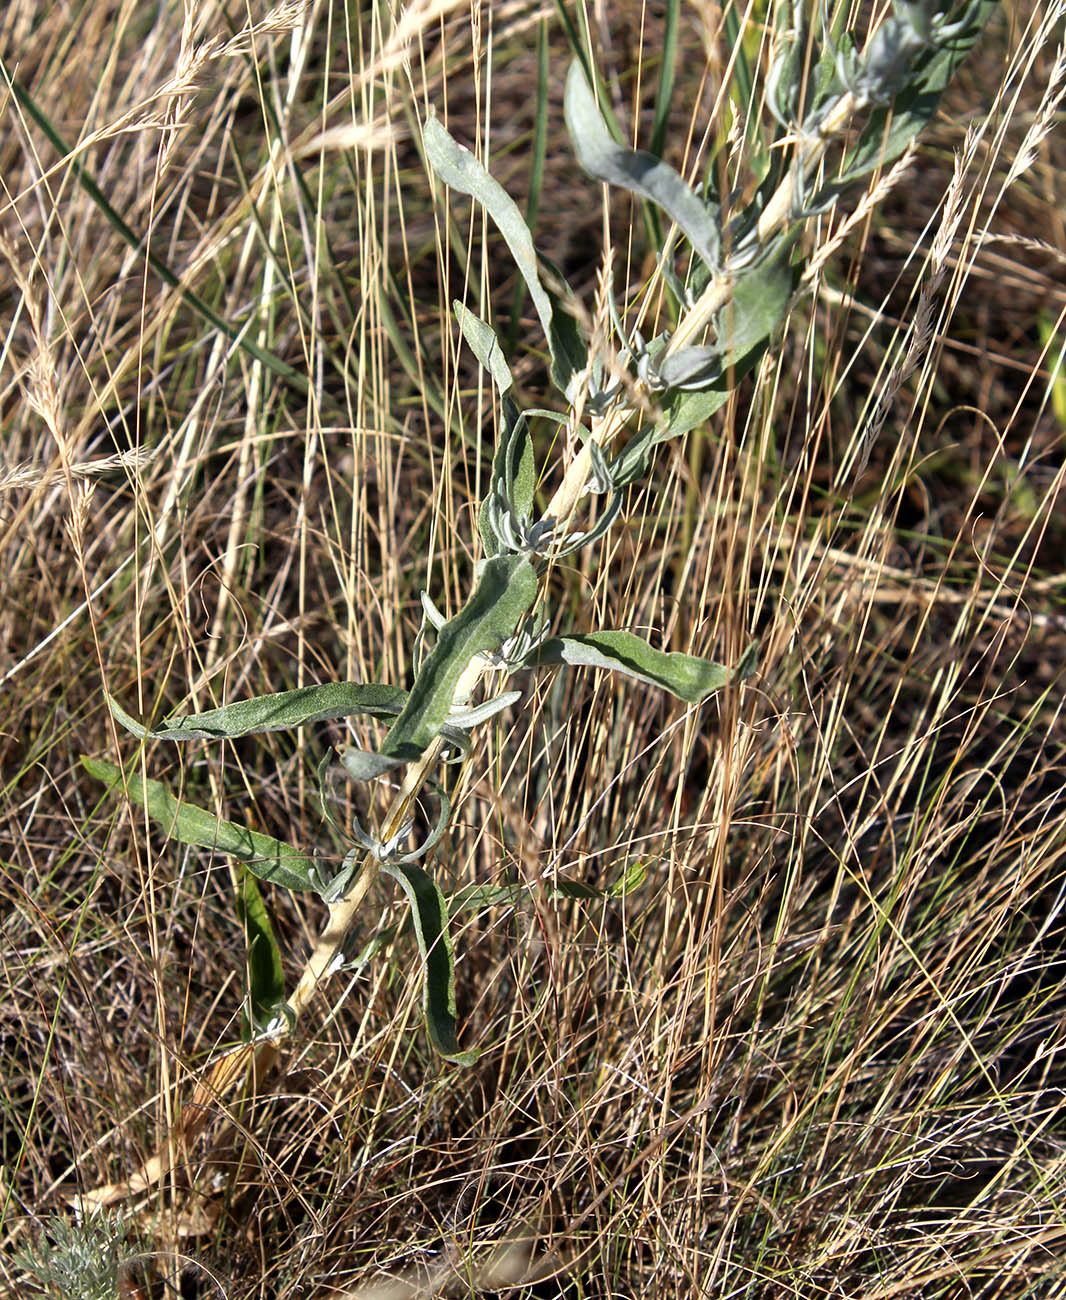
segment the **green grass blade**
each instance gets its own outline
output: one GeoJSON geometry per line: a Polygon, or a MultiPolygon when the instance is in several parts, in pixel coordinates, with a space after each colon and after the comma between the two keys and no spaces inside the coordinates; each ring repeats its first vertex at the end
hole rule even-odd
{"type": "MultiPolygon", "coordinates": [[[[533,148],[530,163],[529,195],[525,219],[529,230],[534,231],[539,210],[547,148],[549,68],[548,51],[548,24],[544,20],[538,29],[538,47],[537,102],[535,115],[533,148]]],[[[513,296],[507,335],[507,354],[513,355],[517,342],[521,309],[526,290],[523,279],[519,278],[513,296]]]]}
{"type": "Polygon", "coordinates": [[[397,687],[348,681],[317,685],[256,697],[197,714],[172,716],[158,728],[148,729],[134,719],[108,694],[106,698],[111,712],[117,722],[140,739],[166,739],[176,741],[192,739],[234,739],[242,736],[296,728],[308,723],[365,714],[380,719],[392,718],[400,713],[407,699],[407,692],[397,687]]]}
{"type": "Polygon", "coordinates": [[[447,927],[448,912],[442,893],[430,876],[420,868],[408,863],[382,862],[381,870],[396,880],[407,896],[418,946],[423,959],[423,1008],[429,1037],[436,1051],[445,1058],[463,1066],[473,1065],[480,1054],[475,1050],[463,1051],[459,1046],[456,1034],[456,1012],[453,951],[447,927]]]}
{"type": "Polygon", "coordinates": [[[237,858],[258,878],[297,892],[310,891],[313,887],[313,859],[278,840],[218,818],[204,809],[178,799],[159,781],[127,776],[120,768],[108,761],[82,757],[82,763],[88,773],[111,788],[122,787],[131,801],[144,808],[148,815],[169,837],[187,845],[214,850],[237,858]]]}
{"type": "Polygon", "coordinates": [[[731,54],[735,51],[735,57],[733,65],[733,81],[736,87],[739,105],[743,112],[748,125],[749,132],[753,129],[754,115],[752,111],[753,89],[753,78],[750,63],[744,47],[744,35],[737,6],[735,0],[727,6],[723,18],[723,24],[726,38],[731,54]]]}
{"type": "Polygon", "coordinates": [[[678,30],[680,5],[679,0],[667,0],[664,18],[663,43],[660,70],[650,142],[650,152],[660,158],[664,151],[669,120],[669,115],[674,89],[678,43],[678,30]]]}
{"type": "Polygon", "coordinates": [[[23,109],[42,131],[60,155],[68,159],[75,178],[123,240],[134,251],[144,255],[148,263],[167,285],[176,290],[189,307],[248,354],[303,394],[307,393],[309,388],[306,378],[288,364],[259,346],[254,340],[242,334],[241,327],[233,325],[220,316],[192,290],[185,286],[169,266],[153,253],[113,207],[80,162],[70,157],[72,151],[23,85],[10,74],[4,62],[0,58],[0,73],[23,109]]]}

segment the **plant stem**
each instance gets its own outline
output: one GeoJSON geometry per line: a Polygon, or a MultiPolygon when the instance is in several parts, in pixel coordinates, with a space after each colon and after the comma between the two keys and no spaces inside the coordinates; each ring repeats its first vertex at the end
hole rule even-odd
{"type": "MultiPolygon", "coordinates": [[[[201,1130],[220,1099],[251,1072],[254,1080],[262,1079],[279,1057],[282,1044],[289,1037],[322,982],[329,977],[343,953],[360,908],[379,875],[379,863],[368,853],[352,888],[344,898],[329,907],[329,915],[288,1002],[290,1016],[268,1037],[232,1050],[215,1062],[195,1090],[192,1101],[184,1109],[169,1147],[151,1159],[128,1184],[99,1189],[93,1196],[94,1203],[107,1204],[157,1181],[170,1166],[169,1149],[190,1142],[201,1130]]],[[[727,273],[713,278],[692,308],[682,318],[667,347],[668,355],[698,341],[717,315],[732,299],[735,280],[727,273]]],[[[385,817],[381,838],[387,839],[397,833],[419,791],[439,761],[446,744],[439,736],[417,761],[406,766],[403,782],[385,817]]],[[[593,470],[588,443],[578,450],[544,515],[558,520],[564,533],[580,502],[593,470]]],[[[842,130],[858,106],[851,93],[843,95],[820,127],[818,135],[801,142],[797,161],[806,177],[822,160],[834,136],[842,130]]],[[[650,396],[645,385],[637,380],[628,403],[621,403],[593,422],[589,438],[605,450],[623,433],[643,398],[650,396]]],[[[759,222],[760,242],[766,243],[790,221],[795,180],[791,171],[772,196],[759,222]]],[[[468,666],[457,685],[455,699],[468,700],[490,672],[488,661],[478,655],[468,666]]]]}
{"type": "MultiPolygon", "coordinates": [[[[307,961],[289,1004],[295,1017],[282,1033],[287,1033],[341,953],[361,905],[378,874],[378,864],[368,855],[351,891],[330,909],[328,921],[307,961]]],[[[697,341],[733,296],[734,278],[727,273],[713,278],[692,308],[683,316],[666,349],[668,356],[697,341]]],[[[544,515],[559,521],[563,533],[576,510],[592,472],[592,459],[587,443],[578,450],[544,515]]],[[[437,762],[445,744],[438,738],[416,763],[408,765],[402,786],[386,816],[382,837],[386,839],[397,832],[417,794],[437,762]]],[[[806,176],[820,163],[834,136],[840,133],[858,106],[854,95],[844,94],[819,128],[819,135],[802,142],[798,162],[806,176]]],[[[632,396],[638,400],[616,406],[592,424],[590,439],[606,450],[624,431],[642,396],[648,395],[646,387],[638,380],[632,396]]],[[[789,222],[795,182],[791,171],[772,196],[759,222],[760,242],[766,243],[789,222]]],[[[456,690],[456,699],[469,699],[486,674],[488,665],[480,656],[469,665],[456,690]]]]}

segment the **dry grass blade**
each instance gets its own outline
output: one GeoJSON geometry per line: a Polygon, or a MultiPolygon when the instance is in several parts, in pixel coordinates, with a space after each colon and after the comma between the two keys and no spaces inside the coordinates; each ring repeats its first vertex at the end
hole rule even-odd
{"type": "MultiPolygon", "coordinates": [[[[62,158],[9,96],[1,106],[0,414],[2,982],[0,1007],[1,1293],[75,1295],[69,1269],[94,1265],[99,1286],[161,1291],[242,1300],[504,1293],[531,1300],[638,1295],[1046,1300],[1065,1295],[1066,814],[1064,430],[1057,412],[1066,250],[1061,6],[1005,7],[954,82],[911,164],[876,176],[798,246],[814,268],[783,340],[684,444],[667,443],[602,542],[553,566],[549,592],[560,628],[626,627],[670,650],[733,659],[755,634],[762,649],[755,683],[694,708],[593,670],[527,683],[521,726],[498,716],[447,781],[454,812],[435,869],[448,897],[474,903],[453,918],[463,1042],[486,1049],[468,1071],[442,1066],[426,1045],[401,912],[355,894],[332,908],[264,886],[299,1020],[253,1045],[241,1039],[242,937],[227,865],[107,800],[81,775],[81,754],[129,761],[136,743],[113,735],[101,687],[146,720],[323,681],[410,682],[423,588],[449,616],[468,592],[500,403],[457,339],[452,300],[487,320],[517,293],[510,256],[466,199],[432,194],[417,144],[428,103],[524,206],[531,139],[548,130],[535,240],[609,336],[603,245],[646,336],[672,323],[663,277],[644,210],[616,192],[599,208],[561,130],[567,38],[558,9],[424,3],[397,12],[335,5],[105,9],[90,2],[75,10],[20,4],[0,17],[0,55],[71,147],[62,158]],[[307,379],[307,393],[281,382],[130,250],[76,180],[74,162],[209,310],[307,379]],[[550,58],[543,106],[531,24],[545,22],[550,58]],[[68,1213],[124,1201],[123,1219],[68,1213]]],[[[729,46],[711,9],[662,15],[624,3],[588,13],[601,94],[629,140],[645,146],[660,119],[659,77],[674,79],[664,158],[686,178],[710,166],[736,192],[775,157],[748,128],[774,50],[758,23],[729,46]]],[[[215,747],[144,745],[140,769],[192,802],[338,863],[343,853],[310,797],[325,746],[377,744],[380,731],[331,721],[215,747]]],[[[433,753],[368,802],[343,787],[338,811],[386,831],[434,812],[418,793],[433,753]]],[[[533,422],[538,464],[578,461],[578,422],[621,446],[623,419],[586,409],[570,426],[533,422]]],[[[582,465],[535,484],[539,512],[586,510],[582,465]]],[[[546,403],[544,353],[523,348],[507,360],[523,407],[546,403]]],[[[661,409],[614,358],[605,370],[649,416],[661,409]]],[[[810,172],[837,159],[829,137],[806,141],[810,172]]]]}

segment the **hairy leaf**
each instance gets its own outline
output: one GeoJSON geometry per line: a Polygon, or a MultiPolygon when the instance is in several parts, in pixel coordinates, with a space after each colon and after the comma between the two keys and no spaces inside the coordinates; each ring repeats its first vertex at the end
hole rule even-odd
{"type": "Polygon", "coordinates": [[[239,868],[240,885],[236,898],[238,912],[244,927],[247,947],[249,1020],[252,1033],[261,1032],[277,1017],[279,1009],[285,1002],[285,985],[281,954],[271,921],[254,876],[242,863],[239,868]]]}
{"type": "Polygon", "coordinates": [[[482,367],[489,371],[501,395],[507,394],[513,388],[513,379],[494,329],[456,299],[453,307],[465,340],[482,367]]]}
{"type": "Polygon", "coordinates": [[[656,650],[640,637],[624,631],[602,631],[589,634],[550,638],[541,643],[524,661],[523,667],[565,664],[609,669],[660,686],[677,697],[691,703],[697,702],[735,679],[735,671],[712,661],[689,654],[656,650]]]}
{"type": "Polygon", "coordinates": [[[216,817],[204,809],[175,798],[161,782],[150,779],[143,780],[137,775],[126,777],[120,768],[107,761],[83,757],[82,764],[91,775],[111,788],[122,785],[132,801],[145,809],[151,819],[170,837],[181,843],[225,853],[237,858],[259,879],[299,892],[313,890],[313,863],[311,858],[278,840],[216,817]]]}
{"type": "Polygon", "coordinates": [[[231,739],[252,734],[291,729],[313,722],[362,714],[382,719],[400,714],[408,693],[394,686],[339,681],[256,697],[197,714],[171,716],[159,728],[147,729],[126,712],[109,694],[106,698],[110,709],[117,722],[140,739],[165,739],[177,741],[192,739],[231,739]]]}
{"type": "Polygon", "coordinates": [[[474,155],[454,140],[436,118],[431,116],[423,129],[427,160],[446,185],[474,198],[481,203],[503,236],[529,291],[546,336],[552,359],[552,380],[564,393],[571,380],[585,365],[587,352],[579,337],[574,318],[562,309],[558,300],[542,282],[530,232],[517,205],[474,155]]]}
{"type": "Polygon", "coordinates": [[[442,893],[430,876],[420,868],[408,863],[383,862],[381,870],[396,880],[407,895],[418,946],[424,962],[423,983],[423,1006],[428,1032],[434,1048],[447,1059],[465,1066],[471,1065],[478,1059],[479,1051],[460,1049],[456,1035],[456,1013],[453,951],[447,928],[448,913],[442,893]]]}
{"type": "Polygon", "coordinates": [[[829,182],[810,201],[809,207],[817,208],[838,195],[854,182],[892,163],[904,153],[911,142],[931,121],[946,87],[980,35],[990,16],[999,7],[998,0],[977,0],[963,8],[960,28],[942,47],[931,45],[912,60],[906,76],[906,84],[890,103],[877,106],[867,120],[856,142],[843,161],[838,178],[829,182]]]}
{"type": "Polygon", "coordinates": [[[733,370],[731,388],[738,382],[743,365],[749,370],[761,354],[766,344],[785,316],[793,286],[793,271],[789,261],[787,247],[783,244],[776,256],[752,268],[736,279],[730,302],[718,313],[716,324],[718,346],[723,350],[723,368],[726,373],[733,370]]]}
{"type": "Polygon", "coordinates": [[[526,418],[509,395],[502,398],[502,427],[492,466],[492,484],[479,510],[479,530],[487,557],[500,555],[504,549],[492,523],[493,513],[500,505],[493,501],[494,496],[501,500],[515,517],[529,516],[532,509],[536,478],[533,451],[526,418]]]}
{"type": "Polygon", "coordinates": [[[579,63],[573,61],[567,77],[564,106],[567,125],[578,161],[587,173],[596,179],[625,189],[655,203],[679,227],[706,265],[713,270],[718,268],[720,251],[719,218],[717,208],[701,199],[674,169],[650,153],[623,148],[611,137],[579,63]]]}
{"type": "Polygon", "coordinates": [[[466,605],[440,630],[435,646],[424,661],[402,712],[390,729],[381,748],[382,756],[408,761],[419,758],[448,720],[459,678],[476,654],[496,651],[515,631],[536,597],[538,587],[535,569],[522,555],[497,556],[483,562],[477,585],[466,605]]]}

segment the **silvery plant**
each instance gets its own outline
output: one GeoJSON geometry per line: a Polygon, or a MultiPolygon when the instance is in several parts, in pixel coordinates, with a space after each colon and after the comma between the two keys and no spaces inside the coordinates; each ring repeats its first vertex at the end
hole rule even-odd
{"type": "MultiPolygon", "coordinates": [[[[690,184],[661,158],[619,144],[597,104],[597,79],[590,66],[575,60],[565,82],[565,117],[576,158],[589,177],[656,205],[670,225],[656,270],[674,301],[676,326],[645,338],[603,277],[602,327],[593,343],[588,318],[558,271],[539,256],[519,207],[482,164],[431,115],[424,128],[425,156],[440,182],[478,202],[500,232],[524,281],[546,339],[560,422],[576,450],[549,505],[538,515],[530,410],[523,410],[499,339],[490,325],[456,302],[457,328],[499,395],[500,433],[478,519],[481,556],[466,605],[446,620],[426,593],[417,670],[410,686],[341,681],[261,696],[145,728],[111,698],[114,718],[141,741],[217,741],[359,715],[389,725],[379,749],[328,751],[318,771],[322,813],[349,843],[340,866],[179,800],[162,784],[98,759],[83,760],[91,775],[125,790],[172,839],[233,856],[243,864],[239,905],[248,939],[247,1047],[276,1049],[325,977],[345,965],[370,960],[370,951],[353,952],[354,925],[366,893],[383,875],[406,895],[423,975],[423,1002],[429,1038],[444,1058],[467,1065],[478,1055],[458,1042],[448,912],[512,899],[513,887],[469,889],[447,902],[424,864],[450,822],[446,766],[469,753],[471,730],[520,701],[529,676],[570,667],[609,670],[653,684],[691,705],[754,671],[753,650],[729,668],[690,654],[663,652],[628,630],[582,628],[555,634],[539,600],[551,564],[600,539],[623,511],[627,488],[645,474],[658,443],[681,437],[707,420],[767,350],[786,315],[804,270],[800,237],[809,218],[832,209],[848,189],[899,158],[930,119],[944,89],[996,6],[992,0],[947,7],[933,0],[893,1],[892,11],[860,46],[820,13],[810,16],[801,3],[781,6],[765,94],[777,146],[762,153],[764,174],[747,206],[718,186],[721,169],[709,162],[702,183],[690,184]],[[280,954],[256,879],[295,891],[314,892],[328,905],[329,919],[294,991],[286,991],[280,954]],[[342,825],[331,793],[338,779],[395,782],[390,808],[378,826],[342,825]],[[432,830],[412,847],[414,799],[426,790],[435,804],[432,830]]],[[[552,888],[585,896],[589,891],[571,883],[552,888]]]]}

